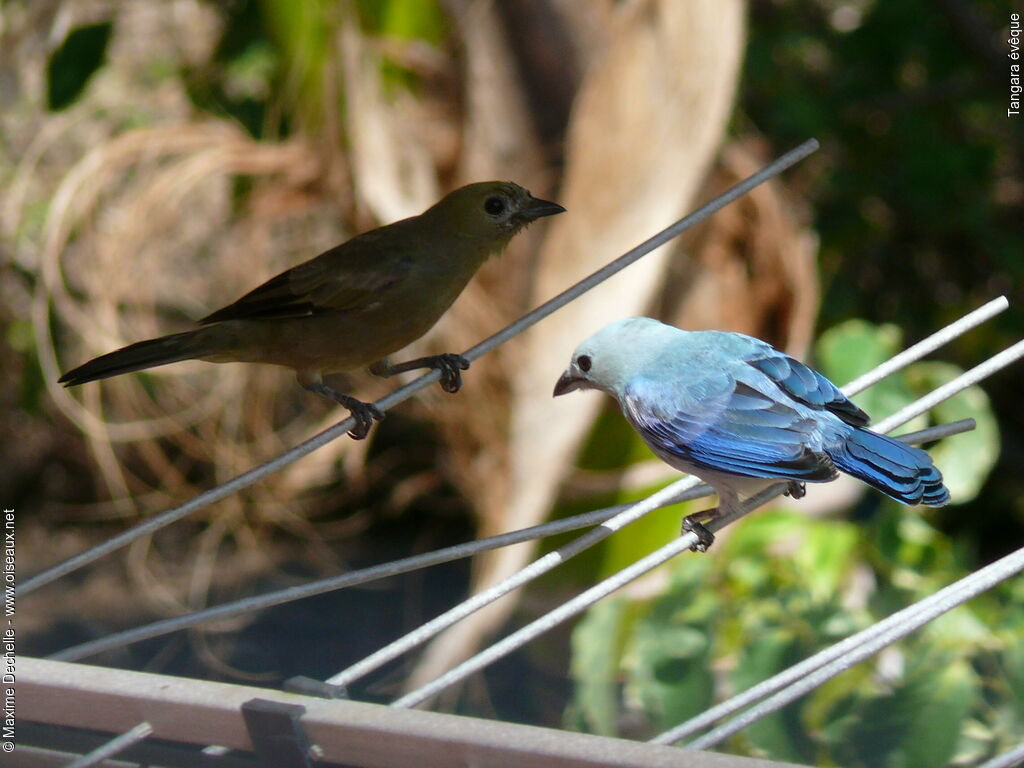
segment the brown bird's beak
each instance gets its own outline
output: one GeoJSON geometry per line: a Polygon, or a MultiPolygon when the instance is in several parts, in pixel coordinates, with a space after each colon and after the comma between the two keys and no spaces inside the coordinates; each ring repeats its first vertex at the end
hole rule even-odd
{"type": "Polygon", "coordinates": [[[565,212],[565,208],[556,203],[536,198],[531,197],[527,206],[522,210],[521,214],[527,221],[532,221],[542,217],[554,215],[565,212]]]}
{"type": "Polygon", "coordinates": [[[573,376],[569,370],[566,370],[556,383],[553,393],[553,397],[557,397],[584,387],[585,381],[581,378],[573,376]]]}

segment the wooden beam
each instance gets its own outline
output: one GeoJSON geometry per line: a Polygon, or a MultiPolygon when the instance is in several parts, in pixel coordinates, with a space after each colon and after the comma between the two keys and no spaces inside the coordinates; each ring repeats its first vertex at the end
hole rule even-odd
{"type": "Polygon", "coordinates": [[[17,710],[19,719],[121,734],[144,720],[153,726],[153,737],[202,746],[215,745],[251,751],[251,745],[240,709],[242,704],[257,697],[301,706],[307,709],[301,720],[311,740],[322,750],[322,760],[375,768],[450,768],[461,766],[536,768],[785,768],[779,763],[528,726],[357,702],[321,699],[259,688],[22,657],[17,659],[17,710]]]}

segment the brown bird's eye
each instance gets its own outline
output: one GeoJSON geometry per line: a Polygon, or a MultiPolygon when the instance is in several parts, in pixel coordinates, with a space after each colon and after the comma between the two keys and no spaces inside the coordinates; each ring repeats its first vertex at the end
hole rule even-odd
{"type": "Polygon", "coordinates": [[[489,198],[485,201],[484,208],[487,213],[493,216],[497,216],[504,212],[506,208],[506,203],[504,199],[500,197],[495,196],[489,198]]]}
{"type": "Polygon", "coordinates": [[[592,365],[592,361],[590,357],[585,355],[581,355],[577,360],[577,364],[581,371],[586,372],[590,370],[592,365]]]}

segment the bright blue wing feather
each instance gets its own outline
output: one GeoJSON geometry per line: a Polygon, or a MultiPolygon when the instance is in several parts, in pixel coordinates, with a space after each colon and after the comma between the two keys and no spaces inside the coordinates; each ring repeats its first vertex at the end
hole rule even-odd
{"type": "Polygon", "coordinates": [[[868,415],[848,399],[832,382],[816,371],[794,359],[775,350],[771,349],[766,355],[747,360],[747,363],[767,376],[787,394],[795,400],[811,408],[828,410],[847,423],[854,426],[867,426],[870,422],[868,415]]]}
{"type": "Polygon", "coordinates": [[[707,469],[753,477],[825,480],[834,477],[835,469],[831,460],[825,453],[808,448],[816,423],[793,408],[728,377],[721,377],[717,389],[711,396],[694,397],[692,390],[678,380],[662,383],[643,378],[635,379],[627,385],[622,402],[627,416],[647,442],[658,452],[707,469]]]}

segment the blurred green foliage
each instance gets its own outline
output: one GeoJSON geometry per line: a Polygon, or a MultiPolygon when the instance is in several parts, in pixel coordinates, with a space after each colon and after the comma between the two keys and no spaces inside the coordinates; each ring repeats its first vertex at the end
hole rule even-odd
{"type": "MultiPolygon", "coordinates": [[[[578,685],[569,721],[575,726],[607,734],[619,733],[621,721],[646,723],[641,736],[670,727],[706,709],[716,688],[720,695],[743,690],[966,574],[952,543],[910,510],[893,507],[874,528],[844,521],[811,519],[787,509],[758,513],[737,524],[708,557],[684,556],[673,564],[668,588],[652,600],[613,599],[593,609],[573,634],[573,673],[578,685]]],[[[1006,749],[1024,738],[1020,707],[1020,643],[1006,638],[1019,638],[1024,612],[1024,591],[1017,585],[1004,585],[941,618],[880,655],[841,674],[800,701],[746,729],[730,741],[728,750],[817,765],[933,767],[980,758],[1006,749]]]]}
{"type": "MultiPolygon", "coordinates": [[[[237,120],[255,137],[278,137],[300,130],[316,135],[332,124],[327,111],[344,111],[344,79],[337,40],[346,23],[357,23],[363,32],[385,40],[412,40],[434,46],[442,43],[447,32],[447,18],[436,0],[362,0],[349,4],[328,0],[301,0],[293,3],[274,0],[234,0],[230,2],[208,2],[223,19],[223,32],[211,59],[186,66],[180,73],[194,104],[203,111],[237,120]]],[[[386,87],[413,86],[415,75],[385,51],[381,55],[382,76],[386,87]]],[[[69,96],[65,105],[78,97],[87,78],[102,62],[91,65],[88,59],[80,56],[63,58],[64,77],[81,79],[79,90],[69,96]]],[[[332,140],[345,141],[341,135],[332,140]]]]}

